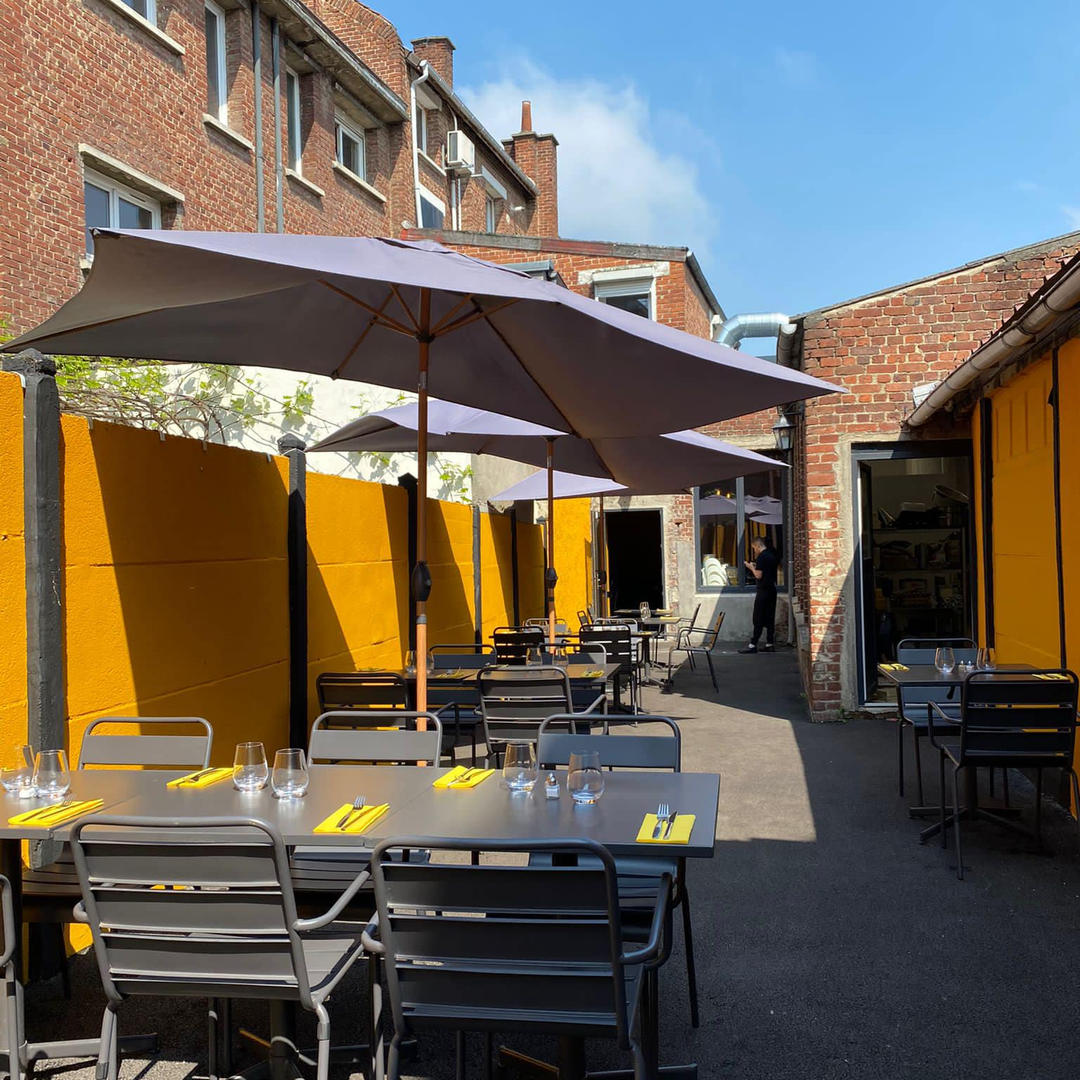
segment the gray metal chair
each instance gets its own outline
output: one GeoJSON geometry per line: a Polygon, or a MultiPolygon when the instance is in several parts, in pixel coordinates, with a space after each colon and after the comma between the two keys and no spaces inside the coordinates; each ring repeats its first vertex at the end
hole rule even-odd
{"type": "Polygon", "coordinates": [[[479,673],[478,680],[488,760],[497,759],[509,740],[535,740],[542,723],[551,714],[574,712],[571,684],[564,669],[553,666],[484,667],[479,673]]]}
{"type": "MultiPolygon", "coordinates": [[[[608,768],[657,769],[681,772],[681,732],[676,722],[665,716],[640,714],[635,718],[636,728],[629,734],[603,734],[583,731],[580,716],[568,714],[547,719],[539,730],[537,758],[541,768],[567,767],[571,754],[592,751],[599,753],[601,765],[608,768]],[[662,734],[647,733],[650,728],[664,728],[662,734]]],[[[640,907],[643,900],[652,901],[664,875],[669,875],[674,883],[672,910],[681,906],[685,947],[691,1022],[693,1027],[699,1027],[699,1009],[692,923],[685,858],[616,857],[621,904],[640,907]]]]}
{"type": "Polygon", "coordinates": [[[492,641],[495,649],[498,665],[524,665],[531,650],[542,649],[546,635],[544,628],[540,626],[530,627],[498,627],[492,631],[492,641]]]}
{"type": "Polygon", "coordinates": [[[703,656],[706,660],[714,690],[719,690],[712,658],[712,651],[716,646],[725,617],[726,612],[718,607],[714,615],[712,624],[707,627],[692,626],[681,628],[668,653],[668,672],[667,681],[669,686],[673,685],[673,667],[675,654],[685,652],[692,671],[695,669],[695,656],[703,656]]]}
{"type": "Polygon", "coordinates": [[[322,672],[316,678],[316,691],[321,714],[331,710],[370,710],[409,709],[407,682],[398,672],[355,672],[322,672]]]}
{"type": "Polygon", "coordinates": [[[21,1049],[23,1042],[23,1017],[21,1011],[21,994],[17,985],[18,977],[14,961],[15,948],[18,940],[14,920],[14,901],[11,883],[6,876],[0,875],[0,919],[3,929],[3,942],[0,951],[0,972],[3,978],[5,1003],[2,1013],[3,1035],[3,1050],[6,1055],[6,1070],[13,1080],[18,1080],[22,1072],[21,1049]]]}
{"type": "MultiPolygon", "coordinates": [[[[641,946],[627,949],[622,939],[615,864],[605,847],[587,840],[505,842],[400,837],[378,843],[372,863],[377,914],[365,933],[365,947],[384,964],[394,1031],[388,1054],[389,1080],[398,1080],[401,1041],[414,1032],[452,1028],[458,1032],[458,1076],[462,1072],[465,1031],[544,1032],[571,1038],[608,1038],[632,1054],[635,1080],[656,1077],[649,1051],[655,1052],[655,1011],[643,1003],[643,993],[656,967],[666,958],[664,937],[670,882],[665,878],[651,917],[648,938],[641,946]],[[421,866],[397,863],[387,853],[400,845],[426,847],[451,855],[479,851],[484,862],[468,865],[434,862],[421,866]],[[490,858],[510,853],[560,855],[548,865],[494,864],[490,858]],[[590,859],[590,865],[560,865],[564,856],[590,859]]],[[[381,1047],[375,1052],[377,1076],[382,1062],[381,1047]]]]}
{"type": "MultiPolygon", "coordinates": [[[[72,830],[71,844],[82,892],[75,916],[90,927],[107,1004],[103,1020],[97,1080],[117,1080],[117,1010],[131,996],[173,996],[203,998],[234,996],[297,1002],[317,1017],[317,1077],[328,1080],[331,1021],[324,1001],[363,952],[360,924],[339,922],[339,917],[369,877],[362,871],[324,914],[312,919],[298,918],[285,846],[277,830],[257,819],[215,818],[186,820],[106,816],[81,820],[72,830]]],[[[217,1076],[216,1013],[211,1009],[210,1077],[217,1076]]]]}
{"type": "MultiPolygon", "coordinates": [[[[925,802],[920,749],[920,740],[928,736],[929,728],[928,713],[931,702],[940,706],[942,715],[939,719],[939,727],[944,724],[944,715],[950,715],[955,722],[959,722],[959,698],[956,686],[926,687],[909,687],[897,686],[898,774],[899,793],[902,798],[905,790],[904,729],[910,727],[917,781],[919,805],[925,802]]],[[[969,638],[945,638],[923,639],[908,638],[900,641],[895,652],[897,661],[906,665],[934,665],[937,647],[944,646],[952,647],[957,662],[975,660],[977,651],[976,643],[969,638]]],[[[1006,774],[1004,790],[1008,791],[1008,782],[1006,774]]]]}
{"type": "MultiPolygon", "coordinates": [[[[479,702],[479,693],[475,678],[461,681],[428,680],[428,706],[437,713],[444,726],[451,762],[455,764],[457,739],[464,733],[470,738],[473,767],[477,761],[477,733],[482,724],[479,702]]],[[[474,671],[498,663],[493,645],[477,644],[435,645],[430,650],[436,671],[459,669],[474,671]]]]}
{"type": "Polygon", "coordinates": [[[621,706],[621,687],[625,681],[629,687],[631,712],[636,713],[638,709],[638,683],[639,669],[637,652],[632,636],[631,624],[625,620],[603,623],[598,620],[591,625],[582,628],[579,634],[580,650],[586,651],[596,647],[604,647],[608,663],[618,665],[618,669],[614,675],[614,687],[613,696],[614,704],[621,706]]]}

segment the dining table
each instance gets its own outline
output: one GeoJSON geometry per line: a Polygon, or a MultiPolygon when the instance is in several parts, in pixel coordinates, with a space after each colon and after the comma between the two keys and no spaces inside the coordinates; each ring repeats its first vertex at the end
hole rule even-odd
{"type": "MultiPolygon", "coordinates": [[[[566,769],[555,770],[560,797],[548,799],[543,782],[528,792],[510,792],[496,772],[474,788],[442,789],[432,786],[449,771],[441,767],[331,764],[310,766],[310,785],[304,798],[277,799],[268,787],[255,791],[236,790],[229,778],[207,786],[169,787],[168,782],[185,774],[170,770],[90,769],[72,771],[70,800],[103,800],[100,808],[90,813],[162,819],[163,824],[188,818],[258,819],[278,831],[287,845],[330,849],[371,847],[379,840],[406,835],[448,839],[475,839],[479,848],[488,841],[592,839],[614,854],[663,859],[713,857],[720,776],[708,773],[649,771],[614,771],[605,774],[605,792],[595,804],[579,805],[568,794],[566,769]],[[694,824],[684,843],[640,843],[636,838],[645,814],[655,811],[659,803],[667,803],[679,816],[694,814],[694,824]],[[316,825],[361,793],[370,805],[388,803],[389,810],[365,832],[314,832],[316,825]]],[[[12,824],[11,817],[49,801],[27,800],[5,792],[0,795],[0,870],[9,877],[19,926],[23,840],[66,842],[78,818],[51,824],[47,815],[40,824],[12,824]]],[[[275,1002],[271,1009],[271,1076],[276,1080],[298,1076],[290,1010],[275,1002]]],[[[98,1041],[94,1039],[23,1044],[25,1061],[97,1055],[98,1041]]],[[[561,1043],[562,1077],[582,1076],[583,1049],[576,1040],[561,1043]]],[[[664,1076],[697,1077],[696,1065],[664,1067],[664,1076]]],[[[22,1012],[22,986],[16,978],[8,990],[22,1012]]],[[[128,1049],[146,1049],[146,1036],[128,1049]]]]}

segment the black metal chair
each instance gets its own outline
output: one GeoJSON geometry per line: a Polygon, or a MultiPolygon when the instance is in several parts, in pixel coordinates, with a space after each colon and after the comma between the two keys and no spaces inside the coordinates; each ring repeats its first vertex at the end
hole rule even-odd
{"type": "MultiPolygon", "coordinates": [[[[456,762],[457,739],[464,733],[470,740],[473,767],[477,761],[477,732],[482,724],[479,702],[479,692],[475,678],[469,678],[460,682],[432,679],[428,683],[428,706],[440,716],[447,739],[447,748],[452,762],[456,762]]],[[[498,663],[493,645],[468,643],[435,645],[430,650],[436,671],[460,669],[474,671],[498,663]]]]}
{"type": "Polygon", "coordinates": [[[677,636],[668,653],[668,671],[667,682],[669,686],[673,686],[673,674],[672,670],[676,653],[685,653],[689,662],[691,670],[695,670],[695,656],[703,656],[706,660],[714,690],[719,690],[712,658],[712,652],[718,641],[720,632],[725,618],[726,612],[718,607],[715,611],[712,624],[707,627],[690,626],[680,629],[677,636]]]}
{"type": "MultiPolygon", "coordinates": [[[[654,1080],[656,1046],[655,969],[666,959],[664,933],[671,880],[663,877],[644,944],[628,948],[622,938],[615,862],[604,847],[588,840],[493,842],[412,837],[387,840],[376,845],[372,865],[377,913],[364,935],[365,946],[384,965],[393,1029],[388,1058],[389,1080],[398,1080],[401,1041],[415,1032],[452,1029],[458,1033],[458,1078],[463,1074],[466,1031],[485,1032],[489,1056],[491,1032],[549,1033],[572,1039],[609,1038],[632,1055],[634,1080],[654,1080]],[[450,856],[479,851],[484,861],[470,866],[436,861],[418,867],[387,857],[392,846],[424,846],[450,856]],[[500,856],[509,854],[548,855],[553,865],[520,865],[500,856]],[[588,858],[590,865],[560,865],[565,859],[588,858]]],[[[516,1058],[512,1051],[501,1051],[504,1060],[516,1058]]]]}
{"type": "Polygon", "coordinates": [[[529,651],[542,649],[546,636],[545,630],[537,625],[530,627],[500,627],[493,630],[492,637],[497,663],[501,665],[526,665],[529,651]]]}
{"type": "MultiPolygon", "coordinates": [[[[899,793],[902,798],[905,792],[904,729],[911,728],[913,753],[916,772],[919,805],[925,801],[920,749],[920,740],[928,736],[930,703],[939,704],[942,714],[959,720],[959,700],[956,686],[926,687],[901,686],[897,685],[898,774],[899,793]]],[[[899,641],[896,652],[896,661],[909,666],[934,664],[937,648],[945,646],[952,647],[957,662],[974,662],[978,647],[971,638],[909,639],[899,641]]]]}
{"type": "Polygon", "coordinates": [[[961,807],[959,784],[960,771],[982,767],[1021,768],[1036,771],[1036,789],[1034,839],[1041,844],[1042,773],[1045,768],[1063,768],[1070,777],[1073,797],[1080,806],[1080,784],[1073,766],[1077,720],[1078,682],[1076,674],[1068,669],[1018,672],[975,671],[962,684],[958,726],[937,702],[929,705],[929,740],[939,752],[941,793],[940,833],[943,847],[947,842],[945,775],[946,758],[953,764],[952,786],[953,806],[951,821],[954,827],[958,878],[963,879],[960,819],[969,814],[1027,834],[1021,825],[989,810],[975,806],[961,807]]]}
{"type": "Polygon", "coordinates": [[[316,690],[320,713],[350,709],[359,711],[368,710],[409,709],[408,687],[404,678],[397,672],[323,672],[316,677],[316,690]]]}
{"type": "MultiPolygon", "coordinates": [[[[106,816],[84,819],[73,826],[71,842],[82,894],[74,917],[89,925],[106,1000],[97,1077],[101,1080],[117,1080],[117,1011],[126,998],[137,996],[172,996],[216,999],[227,996],[294,1001],[317,1016],[317,1079],[327,1080],[330,1050],[330,1018],[324,1002],[354,963],[363,956],[362,924],[341,922],[338,918],[369,878],[363,870],[323,915],[309,919],[298,918],[285,847],[275,828],[256,819],[195,819],[178,824],[176,820],[106,816]]],[[[216,1010],[210,1006],[210,1077],[218,1076],[216,1010]]]]}
{"type": "Polygon", "coordinates": [[[535,740],[541,725],[550,715],[574,712],[571,687],[565,670],[552,666],[536,666],[524,667],[510,666],[506,667],[489,667],[480,671],[478,681],[488,760],[498,761],[506,742],[516,740],[535,740]]]}
{"type": "Polygon", "coordinates": [[[6,876],[0,874],[0,920],[3,930],[3,941],[0,947],[0,974],[3,980],[5,1001],[2,1020],[3,1028],[3,1051],[6,1055],[6,1071],[13,1080],[19,1080],[25,1063],[21,1059],[22,1055],[24,1020],[20,1007],[21,996],[16,987],[18,973],[15,969],[14,956],[16,944],[18,940],[14,920],[14,903],[11,883],[6,876]]]}
{"type": "MultiPolygon", "coordinates": [[[[537,757],[541,768],[567,767],[571,754],[592,751],[599,753],[601,765],[608,768],[657,769],[681,772],[681,732],[676,722],[665,716],[637,714],[633,733],[614,735],[583,730],[578,715],[551,716],[539,729],[537,757]],[[648,733],[649,727],[666,729],[661,733],[648,733]]],[[[673,881],[672,910],[681,907],[685,947],[691,1022],[696,1029],[699,1025],[699,1009],[692,923],[687,883],[685,858],[619,857],[615,859],[618,874],[620,902],[625,908],[627,904],[640,908],[643,900],[654,900],[664,874],[669,874],[673,881]]]]}
{"type": "Polygon", "coordinates": [[[584,651],[601,646],[605,651],[608,664],[617,664],[618,668],[614,675],[613,703],[618,707],[622,707],[622,689],[624,684],[628,686],[630,697],[630,713],[638,713],[638,661],[637,652],[630,628],[624,620],[613,624],[595,623],[581,630],[579,636],[580,649],[584,651]]]}

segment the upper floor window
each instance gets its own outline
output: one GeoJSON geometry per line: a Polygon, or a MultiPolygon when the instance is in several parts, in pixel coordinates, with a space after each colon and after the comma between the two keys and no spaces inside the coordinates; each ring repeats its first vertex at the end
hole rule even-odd
{"type": "Polygon", "coordinates": [[[366,182],[366,139],[363,131],[350,125],[339,116],[336,121],[336,161],[355,176],[366,182]]]}
{"type": "Polygon", "coordinates": [[[429,134],[427,110],[421,105],[417,104],[416,108],[415,123],[415,138],[418,149],[426,155],[428,148],[428,134],[429,134]]]}
{"type": "Polygon", "coordinates": [[[296,72],[286,68],[285,88],[286,98],[287,141],[288,168],[299,174],[302,170],[302,139],[301,116],[300,79],[296,72]]]}
{"type": "Polygon", "coordinates": [[[595,298],[600,301],[647,318],[655,318],[654,289],[654,279],[596,281],[595,286],[595,298]]]}
{"type": "Polygon", "coordinates": [[[227,97],[225,14],[223,10],[210,0],[205,0],[204,14],[205,18],[206,68],[207,80],[207,112],[223,124],[227,122],[227,97]]]}
{"type": "Polygon", "coordinates": [[[125,4],[148,21],[152,23],[156,21],[156,0],[122,0],[125,4]]]}
{"type": "Polygon", "coordinates": [[[489,196],[485,200],[485,231],[492,234],[497,232],[497,227],[499,218],[498,207],[498,200],[489,196]]]}
{"type": "Polygon", "coordinates": [[[156,201],[109,178],[87,170],[84,180],[85,225],[86,253],[89,258],[93,256],[93,240],[91,228],[159,228],[161,223],[161,206],[156,201]]]}
{"type": "Polygon", "coordinates": [[[442,229],[445,216],[445,204],[425,190],[420,192],[421,220],[420,224],[422,228],[442,229]]]}

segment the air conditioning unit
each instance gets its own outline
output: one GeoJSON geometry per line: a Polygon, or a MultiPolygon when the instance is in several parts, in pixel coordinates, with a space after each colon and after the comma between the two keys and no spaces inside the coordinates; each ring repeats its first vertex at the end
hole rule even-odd
{"type": "Polygon", "coordinates": [[[445,159],[445,166],[449,171],[471,173],[475,164],[475,148],[473,143],[462,130],[452,130],[447,133],[447,143],[445,159]]]}

